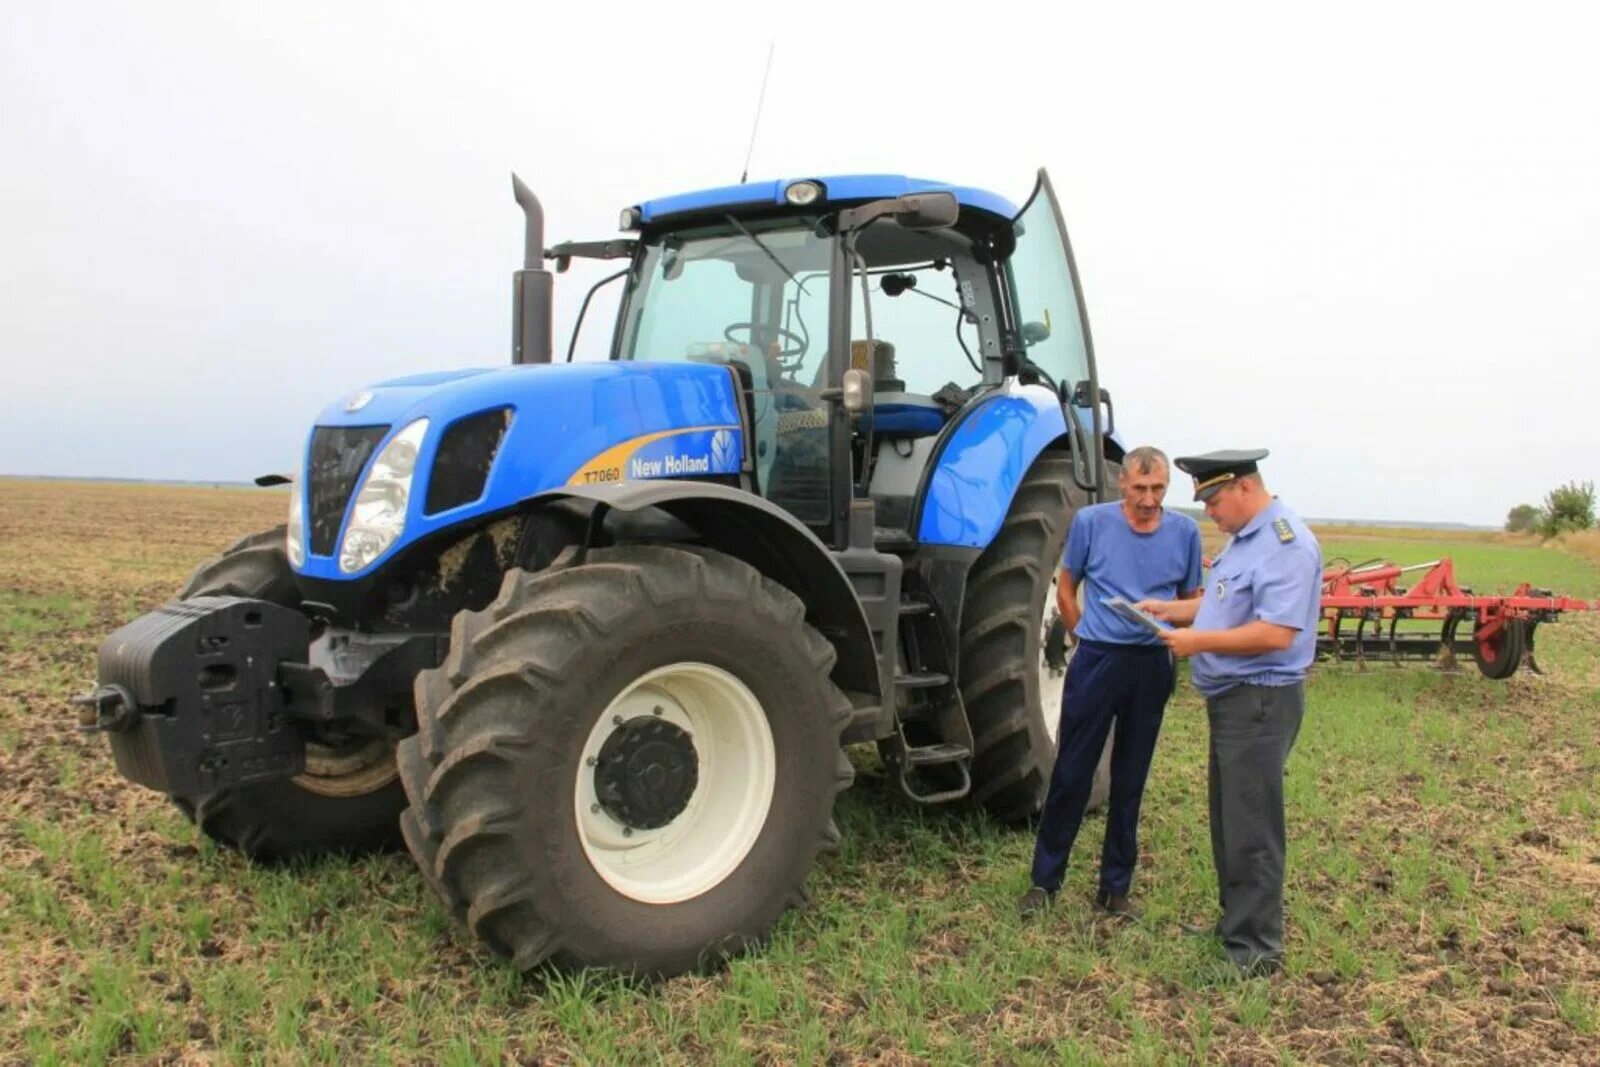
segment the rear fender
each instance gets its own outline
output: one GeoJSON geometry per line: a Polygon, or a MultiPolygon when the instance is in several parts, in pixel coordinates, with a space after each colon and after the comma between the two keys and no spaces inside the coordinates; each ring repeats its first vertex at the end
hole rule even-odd
{"type": "Polygon", "coordinates": [[[916,538],[921,544],[983,549],[998,533],[1024,475],[1041,453],[1052,446],[1066,449],[1067,426],[1059,398],[1047,387],[1021,385],[1014,380],[962,411],[958,422],[947,430],[928,469],[912,520],[916,538]]]}

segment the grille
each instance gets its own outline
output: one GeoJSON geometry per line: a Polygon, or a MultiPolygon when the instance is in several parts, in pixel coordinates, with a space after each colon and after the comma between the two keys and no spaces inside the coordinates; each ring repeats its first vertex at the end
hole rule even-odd
{"type": "Polygon", "coordinates": [[[314,430],[310,448],[308,510],[311,552],[325,556],[333,554],[344,515],[357,481],[368,460],[387,432],[388,426],[365,427],[318,427],[314,430]]]}
{"type": "Polygon", "coordinates": [[[425,503],[424,513],[430,515],[477,500],[482,494],[499,447],[510,420],[510,408],[500,408],[458,420],[447,428],[440,442],[430,477],[425,503]]]}

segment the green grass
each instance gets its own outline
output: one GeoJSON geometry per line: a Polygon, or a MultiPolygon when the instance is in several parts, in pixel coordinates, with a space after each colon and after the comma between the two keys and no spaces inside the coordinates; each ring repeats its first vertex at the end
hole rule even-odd
{"type": "Polygon", "coordinates": [[[0,588],[0,634],[10,643],[31,641],[51,634],[82,629],[89,623],[92,614],[79,599],[68,593],[56,593],[45,595],[30,595],[0,588]]]}
{"type": "MultiPolygon", "coordinates": [[[[1088,820],[1058,906],[1038,925],[1020,925],[1013,904],[1026,887],[1032,838],[965,809],[924,811],[900,798],[868,749],[857,754],[861,775],[838,809],[844,841],[811,878],[811,906],[782,918],[768,947],[715,973],[649,985],[596,973],[522,975],[457,938],[405,855],[259,869],[199,838],[176,810],[116,776],[103,741],[77,735],[62,702],[93,673],[93,651],[106,630],[150,602],[143,585],[51,585],[49,545],[39,545],[39,566],[0,592],[0,1062],[83,1063],[177,1059],[276,1063],[815,1063],[841,1061],[1032,1064],[1412,1060],[1600,1061],[1600,710],[1593,620],[1569,619],[1540,633],[1546,679],[1522,675],[1504,684],[1412,666],[1320,666],[1310,684],[1308,716],[1289,769],[1288,974],[1274,981],[1234,979],[1210,941],[1174,936],[1177,921],[1211,917],[1216,893],[1206,826],[1203,705],[1185,685],[1170,708],[1144,807],[1136,891],[1146,920],[1128,928],[1095,921],[1088,907],[1103,823],[1088,820]]],[[[1561,552],[1468,541],[1329,541],[1326,553],[1416,562],[1452,554],[1463,580],[1485,592],[1528,580],[1576,595],[1600,595],[1600,569],[1561,552]]]]}

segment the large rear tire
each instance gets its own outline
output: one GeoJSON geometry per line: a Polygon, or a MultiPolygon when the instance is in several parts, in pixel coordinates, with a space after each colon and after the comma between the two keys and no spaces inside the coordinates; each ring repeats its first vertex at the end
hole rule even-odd
{"type": "Polygon", "coordinates": [[[697,969],[763,940],[784,910],[803,901],[803,886],[817,855],[838,841],[831,814],[836,796],[854,777],[840,740],[852,708],[829,678],[836,651],[805,619],[799,598],[737,559],[715,552],[663,545],[591,550],[585,563],[509,573],[494,604],[456,616],[446,663],[417,679],[419,733],[399,745],[400,769],[412,805],[401,818],[407,842],[423,873],[457,923],[523,971],[545,962],[661,976],[697,969]]]}
{"type": "MultiPolygon", "coordinates": [[[[258,861],[269,862],[334,853],[353,854],[397,848],[401,841],[397,817],[406,804],[391,746],[381,741],[368,740],[338,744],[308,743],[306,772],[295,778],[197,796],[174,795],[172,799],[209,837],[258,861]]],[[[297,608],[301,600],[284,551],[285,530],[282,526],[241,539],[220,555],[200,565],[183,588],[180,599],[211,595],[247,596],[297,608]]]]}
{"type": "MultiPolygon", "coordinates": [[[[961,623],[960,670],[962,695],[974,734],[973,797],[997,820],[1016,823],[1038,814],[1042,806],[1054,764],[1059,726],[1062,675],[1047,655],[1047,635],[1055,609],[1054,581],[1074,512],[1086,499],[1073,482],[1069,458],[1047,453],[1035,461],[1018,488],[1001,529],[969,572],[961,623]]],[[[1094,802],[1102,803],[1107,785],[1097,773],[1094,802]]]]}

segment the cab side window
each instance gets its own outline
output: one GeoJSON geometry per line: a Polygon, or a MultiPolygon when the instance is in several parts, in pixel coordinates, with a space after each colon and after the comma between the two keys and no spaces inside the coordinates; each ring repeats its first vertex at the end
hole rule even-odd
{"type": "MultiPolygon", "coordinates": [[[[874,269],[870,277],[872,332],[876,361],[890,360],[890,367],[874,367],[879,390],[930,396],[951,382],[969,390],[982,380],[978,330],[962,311],[962,298],[955,270],[949,260],[940,259],[874,269]]],[[[852,338],[867,338],[866,320],[858,292],[852,304],[852,338]]]]}

